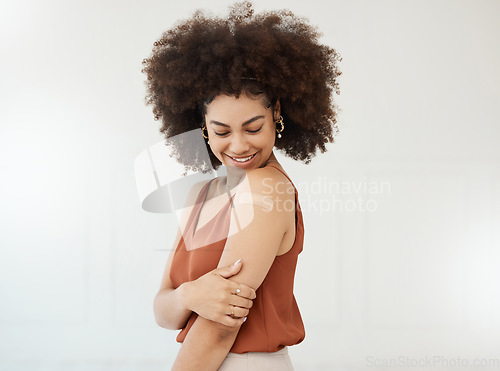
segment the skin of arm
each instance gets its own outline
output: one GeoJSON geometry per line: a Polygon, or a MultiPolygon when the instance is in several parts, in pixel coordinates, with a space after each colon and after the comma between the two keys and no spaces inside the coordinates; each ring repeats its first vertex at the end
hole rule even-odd
{"type": "Polygon", "coordinates": [[[236,265],[232,264],[209,272],[196,280],[184,283],[174,289],[170,277],[170,270],[175,250],[178,244],[190,213],[204,182],[201,182],[193,186],[188,196],[186,208],[178,229],[173,248],[170,252],[163,275],[159,291],[155,297],[153,305],[155,320],[159,326],[168,329],[180,329],[184,327],[193,311],[201,316],[228,326],[237,326],[242,324],[243,319],[230,317],[225,312],[229,307],[228,303],[244,309],[242,312],[240,308],[238,312],[247,314],[249,309],[252,305],[255,297],[255,291],[249,287],[226,280],[231,276],[238,273],[242,266],[241,262],[236,265]],[[231,295],[238,287],[241,292],[237,295],[231,295]]]}
{"type": "MultiPolygon", "coordinates": [[[[260,286],[267,274],[277,254],[283,237],[290,226],[294,226],[295,208],[286,207],[290,202],[295,203],[294,194],[289,188],[293,187],[283,175],[271,168],[260,168],[247,171],[247,178],[248,189],[238,189],[235,199],[233,211],[240,217],[246,215],[253,215],[252,220],[241,230],[236,233],[232,233],[231,228],[235,228],[234,213],[231,218],[230,233],[219,263],[219,267],[225,266],[240,258],[244,261],[239,273],[231,277],[231,281],[246,285],[256,290],[260,286]],[[256,202],[250,203],[239,200],[239,195],[248,195],[249,192],[256,202]],[[287,192],[283,189],[288,187],[287,192]]],[[[240,326],[229,327],[203,318],[198,317],[191,328],[182,345],[172,370],[216,370],[224,360],[236,339],[240,326]]]]}

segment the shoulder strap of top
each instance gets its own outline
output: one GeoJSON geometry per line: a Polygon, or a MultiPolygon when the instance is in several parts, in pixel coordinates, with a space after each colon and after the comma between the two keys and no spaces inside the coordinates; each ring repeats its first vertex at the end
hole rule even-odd
{"type": "Polygon", "coordinates": [[[193,220],[199,213],[199,211],[206,200],[206,199],[211,182],[217,178],[213,178],[204,185],[199,192],[190,215],[189,216],[187,224],[187,228],[188,228],[193,225],[193,220]]]}
{"type": "Polygon", "coordinates": [[[296,191],[296,188],[294,184],[290,178],[289,178],[287,174],[277,167],[270,164],[266,165],[269,166],[270,166],[276,169],[282,173],[290,182],[295,189],[296,191]]]}
{"type": "Polygon", "coordinates": [[[215,180],[217,178],[212,178],[211,180],[206,183],[205,184],[201,189],[198,195],[196,202],[196,204],[198,204],[202,202],[204,203],[206,199],[211,182],[215,180]]]}

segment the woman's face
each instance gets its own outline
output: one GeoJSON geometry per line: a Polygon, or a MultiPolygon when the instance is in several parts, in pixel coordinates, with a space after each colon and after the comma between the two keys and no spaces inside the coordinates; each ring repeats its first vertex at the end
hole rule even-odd
{"type": "MultiPolygon", "coordinates": [[[[238,98],[226,95],[220,95],[215,98],[207,106],[205,120],[208,132],[210,147],[215,156],[227,167],[237,167],[245,170],[262,167],[271,155],[274,147],[276,133],[272,107],[267,107],[263,96],[249,97],[242,93],[238,98]]],[[[279,102],[275,106],[274,116],[279,116],[279,102]]]]}

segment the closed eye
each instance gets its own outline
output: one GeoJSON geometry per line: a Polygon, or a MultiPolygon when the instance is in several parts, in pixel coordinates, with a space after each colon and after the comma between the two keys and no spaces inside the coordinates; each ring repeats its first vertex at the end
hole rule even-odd
{"type": "Polygon", "coordinates": [[[262,128],[263,127],[262,125],[259,129],[255,130],[251,131],[253,130],[249,130],[248,132],[253,134],[259,132],[262,128]]]}
{"type": "MultiPolygon", "coordinates": [[[[260,132],[263,126],[263,124],[261,127],[256,130],[248,130],[247,132],[252,134],[256,134],[256,133],[260,132]]],[[[221,137],[225,136],[230,133],[229,132],[219,133],[215,131],[214,132],[217,136],[221,136],[221,137]]]]}
{"type": "Polygon", "coordinates": [[[214,133],[218,136],[224,136],[228,134],[228,132],[224,133],[218,133],[214,131],[214,133]]]}

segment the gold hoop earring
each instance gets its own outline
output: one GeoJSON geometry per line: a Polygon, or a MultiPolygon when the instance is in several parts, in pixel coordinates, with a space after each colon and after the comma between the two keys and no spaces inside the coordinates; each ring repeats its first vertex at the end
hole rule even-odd
{"type": "Polygon", "coordinates": [[[278,116],[280,117],[275,121],[275,124],[279,124],[281,125],[280,129],[276,128],[277,136],[279,138],[283,137],[282,136],[281,133],[284,129],[283,117],[282,116],[278,116]]]}
{"type": "Polygon", "coordinates": [[[201,129],[202,135],[205,139],[208,139],[208,132],[206,126],[207,125],[203,125],[201,129]],[[206,135],[204,131],[205,131],[206,129],[207,133],[206,135]]]}

